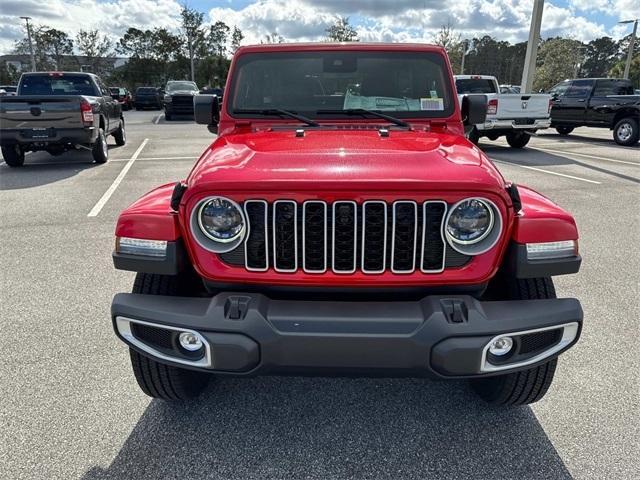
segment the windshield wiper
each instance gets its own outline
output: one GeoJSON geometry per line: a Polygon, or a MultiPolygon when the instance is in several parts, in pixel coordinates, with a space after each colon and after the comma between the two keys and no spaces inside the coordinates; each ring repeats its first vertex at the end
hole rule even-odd
{"type": "Polygon", "coordinates": [[[352,109],[337,110],[339,109],[331,110],[319,110],[315,113],[320,114],[336,114],[357,115],[361,115],[363,116],[369,114],[386,120],[396,125],[407,128],[411,128],[410,127],[409,123],[395,117],[386,114],[376,110],[372,110],[361,108],[350,108],[352,109]]]}
{"type": "Polygon", "coordinates": [[[315,127],[321,126],[316,122],[304,116],[287,110],[279,109],[234,109],[233,112],[235,114],[256,114],[268,116],[272,115],[285,116],[298,120],[310,126],[315,127]]]}

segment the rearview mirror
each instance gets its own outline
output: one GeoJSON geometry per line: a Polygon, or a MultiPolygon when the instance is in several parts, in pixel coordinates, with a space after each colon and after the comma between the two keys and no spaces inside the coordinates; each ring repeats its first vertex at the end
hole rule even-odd
{"type": "Polygon", "coordinates": [[[207,125],[212,133],[217,133],[217,126],[219,122],[220,108],[218,97],[214,95],[196,95],[193,97],[194,107],[194,116],[196,123],[200,124],[207,125]]]}
{"type": "Polygon", "coordinates": [[[464,126],[471,126],[484,123],[486,119],[487,103],[487,95],[475,95],[465,95],[462,100],[461,111],[464,126]]]}

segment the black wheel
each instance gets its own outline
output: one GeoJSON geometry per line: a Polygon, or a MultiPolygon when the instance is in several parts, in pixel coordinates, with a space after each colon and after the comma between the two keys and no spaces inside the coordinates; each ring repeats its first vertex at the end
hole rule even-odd
{"type": "Polygon", "coordinates": [[[617,122],[613,130],[613,136],[614,140],[618,145],[625,146],[632,146],[636,144],[640,138],[640,132],[638,122],[637,120],[631,117],[626,117],[617,122]]]}
{"type": "Polygon", "coordinates": [[[478,145],[480,137],[479,132],[476,127],[473,127],[469,132],[467,135],[468,140],[472,142],[473,144],[478,145]]]}
{"type": "Polygon", "coordinates": [[[167,121],[171,121],[172,117],[171,114],[165,113],[165,120],[167,121]]]}
{"type": "Polygon", "coordinates": [[[118,128],[113,134],[113,136],[116,142],[116,145],[121,146],[125,145],[126,141],[125,123],[123,118],[121,118],[119,127],[118,128]]]}
{"type": "MultiPolygon", "coordinates": [[[[471,386],[480,397],[489,403],[499,405],[524,405],[538,401],[546,394],[553,380],[557,364],[557,358],[538,366],[527,370],[492,377],[472,379],[471,386]]],[[[500,297],[495,299],[510,300],[524,300],[556,298],[556,291],[550,277],[530,279],[505,279],[500,286],[500,297]]]]}
{"type": "Polygon", "coordinates": [[[559,126],[555,128],[557,129],[556,130],[560,135],[565,136],[570,134],[574,129],[573,127],[559,126]]]}
{"type": "Polygon", "coordinates": [[[24,164],[25,156],[25,152],[21,149],[19,145],[12,145],[8,146],[2,146],[1,149],[3,158],[6,164],[11,167],[19,167],[24,164]]]}
{"type": "Polygon", "coordinates": [[[92,150],[92,154],[94,159],[96,163],[102,164],[108,162],[108,147],[106,137],[103,129],[101,127],[99,130],[98,137],[93,145],[92,150]]]}
{"type": "Polygon", "coordinates": [[[511,132],[506,135],[506,139],[508,144],[513,148],[522,148],[527,145],[531,137],[530,135],[524,132],[511,132]]]}
{"type": "MultiPolygon", "coordinates": [[[[210,374],[180,368],[163,364],[141,354],[130,348],[131,365],[138,384],[144,393],[151,397],[166,400],[188,400],[196,397],[205,389],[211,378],[210,374]]],[[[187,295],[191,289],[193,279],[178,276],[138,273],[135,279],[132,292],[136,293],[156,295],[173,296],[187,295]]]]}

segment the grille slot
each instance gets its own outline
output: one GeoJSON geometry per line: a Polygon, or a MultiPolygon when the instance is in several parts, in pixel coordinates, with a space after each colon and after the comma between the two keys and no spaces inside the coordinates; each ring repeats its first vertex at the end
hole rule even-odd
{"type": "Polygon", "coordinates": [[[303,251],[302,255],[304,272],[312,273],[321,273],[326,271],[327,265],[327,207],[326,203],[319,201],[307,201],[303,205],[302,231],[303,251]]]}
{"type": "Polygon", "coordinates": [[[380,273],[384,272],[386,265],[387,233],[387,203],[380,201],[368,201],[363,203],[362,212],[362,233],[361,266],[364,273],[380,273]]]}
{"type": "Polygon", "coordinates": [[[176,332],[167,329],[154,327],[142,324],[132,323],[131,324],[132,332],[136,338],[160,350],[173,350],[174,346],[173,340],[176,332]]]}
{"type": "Polygon", "coordinates": [[[246,239],[244,249],[245,265],[248,270],[257,271],[266,271],[268,268],[268,205],[266,201],[260,200],[249,200],[244,203],[244,208],[247,220],[250,226],[249,230],[249,234],[246,239]]]}
{"type": "Polygon", "coordinates": [[[417,204],[411,201],[398,201],[393,203],[392,243],[391,252],[391,270],[395,273],[412,273],[415,269],[415,265],[418,223],[417,204]]]}
{"type": "Polygon", "coordinates": [[[333,238],[332,239],[332,268],[335,273],[354,273],[356,269],[357,239],[357,206],[355,202],[349,201],[340,201],[333,204],[332,227],[333,238]]]}
{"type": "Polygon", "coordinates": [[[281,272],[296,272],[298,264],[297,204],[293,201],[287,200],[279,200],[273,203],[273,258],[275,270],[281,272]]]}
{"type": "Polygon", "coordinates": [[[432,201],[423,203],[423,219],[421,269],[424,273],[435,273],[442,272],[445,267],[445,260],[446,244],[443,238],[442,232],[447,206],[446,202],[440,201],[432,201]]]}
{"type": "Polygon", "coordinates": [[[218,255],[227,264],[262,273],[272,267],[278,272],[294,272],[301,269],[308,273],[322,273],[328,270],[341,274],[348,274],[360,271],[366,274],[379,274],[389,271],[398,274],[407,274],[418,270],[426,274],[440,273],[446,269],[463,267],[473,258],[456,252],[443,240],[442,229],[448,206],[443,200],[430,200],[420,204],[405,199],[392,204],[381,200],[368,200],[359,205],[352,201],[337,201],[331,205],[319,200],[309,200],[299,204],[291,200],[279,200],[269,203],[263,200],[246,200],[243,207],[248,226],[248,236],[236,250],[218,255]]]}

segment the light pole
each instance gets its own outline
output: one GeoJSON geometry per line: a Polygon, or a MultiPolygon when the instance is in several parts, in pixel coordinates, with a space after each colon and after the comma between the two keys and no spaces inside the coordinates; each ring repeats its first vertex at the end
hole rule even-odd
{"type": "Polygon", "coordinates": [[[533,85],[533,81],[535,72],[537,52],[544,4],[544,0],[534,0],[529,36],[527,46],[521,85],[521,93],[530,93],[533,85]]]}
{"type": "Polygon", "coordinates": [[[634,25],[630,40],[628,52],[624,71],[623,78],[625,79],[629,79],[630,68],[633,55],[638,24],[639,19],[635,19],[633,20],[629,20],[617,22],[620,24],[626,24],[633,23],[634,25]]]}
{"type": "Polygon", "coordinates": [[[25,20],[26,24],[27,34],[30,52],[31,63],[32,71],[36,71],[36,65],[31,35],[29,20],[32,18],[27,16],[22,16],[21,19],[25,20]]]}
{"type": "Polygon", "coordinates": [[[460,75],[463,75],[464,73],[465,60],[466,54],[469,48],[469,40],[464,40],[462,44],[463,48],[462,55],[460,73],[460,75]]]}

